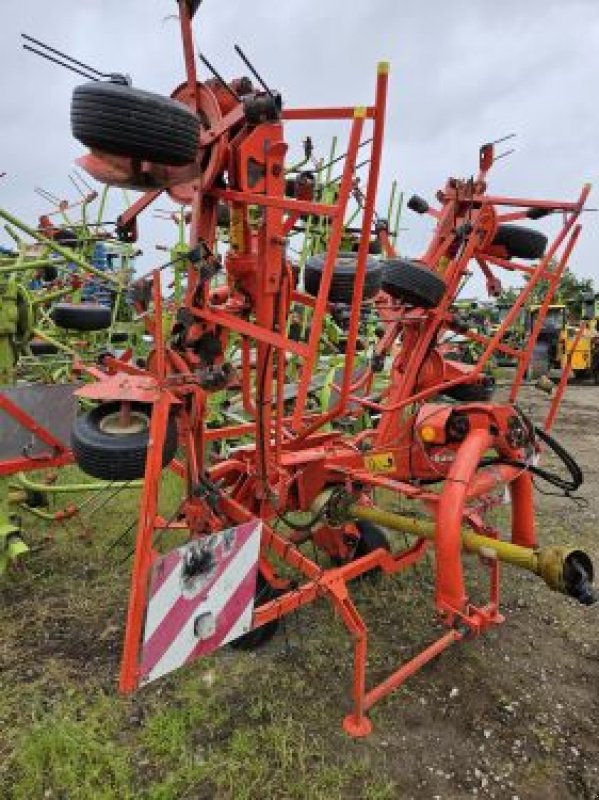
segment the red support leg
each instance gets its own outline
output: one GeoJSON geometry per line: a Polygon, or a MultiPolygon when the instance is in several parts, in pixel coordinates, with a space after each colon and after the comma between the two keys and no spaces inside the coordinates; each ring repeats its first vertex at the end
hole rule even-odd
{"type": "Polygon", "coordinates": [[[524,471],[515,480],[510,483],[510,491],[512,506],[512,542],[518,545],[535,548],[537,543],[535,522],[533,488],[532,477],[529,471],[524,471]]]}
{"type": "Polygon", "coordinates": [[[474,430],[462,443],[451,468],[438,505],[436,520],[435,551],[436,571],[436,604],[439,611],[453,613],[464,613],[467,599],[464,584],[462,562],[461,529],[465,502],[469,485],[475,474],[481,457],[491,442],[491,437],[487,430],[474,430]]]}
{"type": "Polygon", "coordinates": [[[338,594],[341,590],[341,586],[335,588],[332,595],[334,603],[354,640],[353,712],[347,715],[343,721],[343,728],[350,736],[358,738],[368,736],[372,730],[372,724],[365,714],[367,635],[366,627],[355,606],[349,597],[344,583],[342,593],[346,595],[342,599],[338,594]]]}
{"type": "Polygon", "coordinates": [[[119,686],[120,692],[127,693],[134,691],[138,684],[138,654],[143,628],[149,570],[152,562],[152,541],[155,528],[158,500],[159,482],[162,469],[162,458],[167,422],[171,404],[166,394],[162,394],[154,406],[151,419],[149,443],[146,461],[145,481],[140,504],[140,512],[131,582],[119,686]]]}

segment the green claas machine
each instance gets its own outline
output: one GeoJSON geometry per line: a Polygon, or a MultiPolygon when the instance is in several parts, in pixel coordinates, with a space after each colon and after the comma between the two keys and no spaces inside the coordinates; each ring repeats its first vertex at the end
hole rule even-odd
{"type": "Polygon", "coordinates": [[[21,535],[20,512],[24,511],[51,522],[68,518],[79,511],[71,503],[66,510],[50,510],[49,497],[80,491],[105,493],[107,484],[98,482],[67,486],[27,478],[24,471],[60,467],[73,461],[70,451],[70,425],[77,409],[73,393],[79,384],[73,381],[72,365],[75,357],[82,362],[94,361],[112,346],[132,342],[131,332],[137,327],[127,295],[133,274],[133,247],[98,234],[97,226],[89,227],[84,203],[80,225],[66,215],[66,205],[60,204],[61,223],[69,227],[56,227],[42,216],[39,228],[32,228],[8,212],[0,209],[5,231],[12,241],[11,246],[0,248],[0,477],[0,574],[28,548],[21,535]]]}

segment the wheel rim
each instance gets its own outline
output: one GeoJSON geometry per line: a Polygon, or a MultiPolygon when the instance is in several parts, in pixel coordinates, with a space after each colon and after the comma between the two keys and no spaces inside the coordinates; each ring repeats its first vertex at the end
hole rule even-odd
{"type": "Polygon", "coordinates": [[[138,411],[131,411],[128,416],[124,417],[121,411],[115,411],[102,419],[99,424],[100,430],[104,433],[115,436],[133,435],[145,432],[149,429],[149,419],[147,415],[138,411]]]}
{"type": "MultiPolygon", "coordinates": [[[[221,136],[212,142],[202,156],[205,161],[202,173],[199,177],[190,182],[178,184],[167,189],[168,193],[175,202],[185,205],[190,205],[193,201],[196,188],[202,188],[210,184],[222,167],[226,149],[226,136],[221,136]]],[[[217,99],[208,86],[198,82],[200,105],[199,112],[195,106],[194,98],[187,82],[182,84],[171,94],[172,98],[186,105],[195,113],[199,113],[204,122],[203,128],[207,129],[216,126],[223,116],[217,99]]]]}

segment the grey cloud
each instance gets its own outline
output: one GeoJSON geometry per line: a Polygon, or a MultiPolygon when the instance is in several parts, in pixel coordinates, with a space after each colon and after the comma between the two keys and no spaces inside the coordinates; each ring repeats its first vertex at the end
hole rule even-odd
{"type": "MultiPolygon", "coordinates": [[[[470,175],[475,168],[479,143],[512,131],[518,134],[515,154],[497,165],[491,180],[492,191],[531,196],[575,197],[584,181],[597,182],[599,110],[593,96],[599,68],[599,15],[596,0],[503,0],[499,3],[488,0],[431,0],[415,3],[380,0],[358,3],[341,0],[204,0],[195,25],[198,44],[225,75],[241,74],[242,69],[233,52],[233,43],[241,43],[271,83],[281,89],[288,105],[361,104],[372,100],[377,60],[389,60],[392,65],[386,144],[380,196],[383,209],[394,177],[408,194],[416,191],[430,198],[448,175],[470,175]]],[[[103,69],[129,72],[138,86],[168,93],[183,79],[175,0],[99,0],[16,3],[2,2],[0,56],[2,71],[0,169],[9,173],[0,183],[0,203],[32,222],[45,207],[32,191],[37,183],[61,195],[73,194],[66,175],[81,149],[70,137],[68,118],[70,94],[79,79],[20,50],[19,31],[27,31],[103,69]]],[[[571,264],[580,275],[597,275],[596,261],[599,241],[595,214],[584,215],[585,230],[571,264]]],[[[288,136],[295,147],[309,133],[325,151],[334,132],[339,132],[341,148],[348,130],[323,123],[307,128],[294,124],[288,136]]],[[[151,266],[155,241],[168,242],[175,232],[164,224],[147,217],[142,226],[145,268],[151,266]]],[[[404,218],[403,250],[413,254],[424,246],[431,224],[411,215],[404,218]]]]}

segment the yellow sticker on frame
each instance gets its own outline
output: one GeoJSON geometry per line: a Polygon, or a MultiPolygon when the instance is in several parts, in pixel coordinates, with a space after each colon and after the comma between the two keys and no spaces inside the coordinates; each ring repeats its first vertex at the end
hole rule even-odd
{"type": "Polygon", "coordinates": [[[383,453],[378,453],[367,456],[365,456],[365,465],[368,470],[373,473],[385,473],[395,471],[396,467],[395,457],[393,452],[387,452],[383,453]]]}

